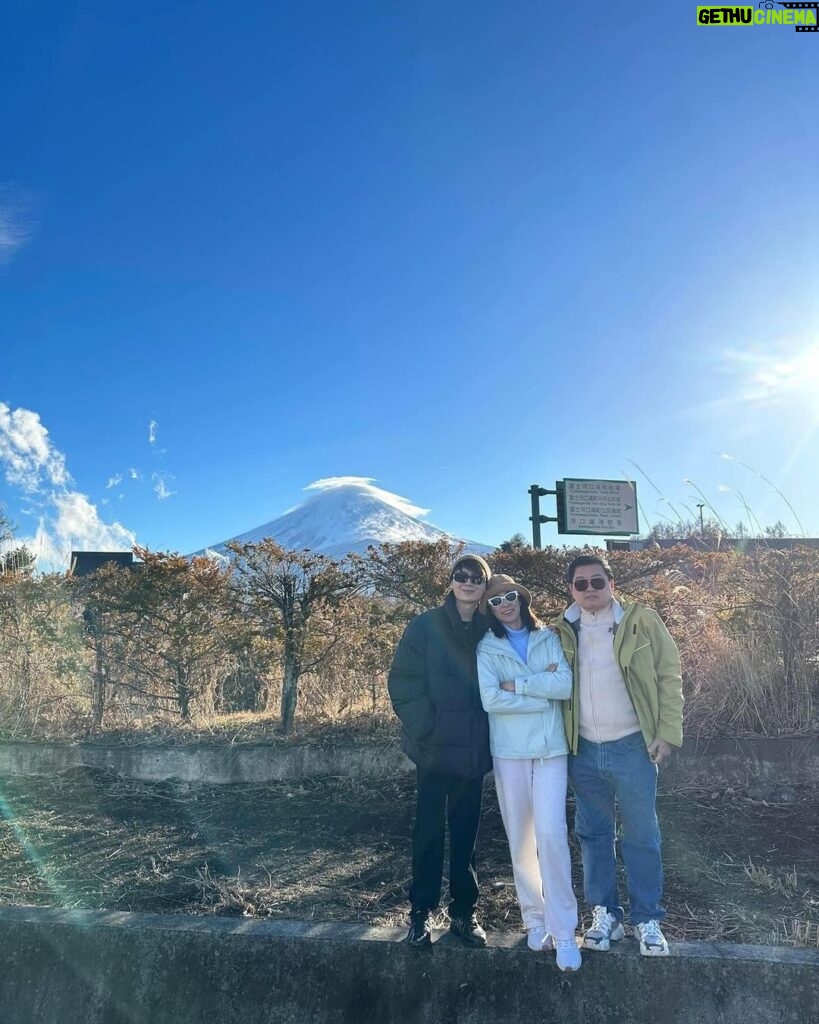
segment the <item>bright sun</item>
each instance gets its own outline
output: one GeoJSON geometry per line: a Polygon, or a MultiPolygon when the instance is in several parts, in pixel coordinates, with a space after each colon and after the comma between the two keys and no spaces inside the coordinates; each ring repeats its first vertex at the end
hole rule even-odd
{"type": "Polygon", "coordinates": [[[799,392],[812,395],[819,390],[819,344],[815,344],[793,354],[788,360],[772,359],[765,365],[759,367],[756,377],[758,383],[771,393],[771,397],[792,392],[799,392]]]}
{"type": "Polygon", "coordinates": [[[802,346],[784,345],[771,351],[755,350],[733,350],[726,354],[725,362],[727,369],[738,378],[739,389],[733,398],[749,406],[763,407],[788,402],[810,409],[819,420],[819,342],[810,342],[802,346]]]}

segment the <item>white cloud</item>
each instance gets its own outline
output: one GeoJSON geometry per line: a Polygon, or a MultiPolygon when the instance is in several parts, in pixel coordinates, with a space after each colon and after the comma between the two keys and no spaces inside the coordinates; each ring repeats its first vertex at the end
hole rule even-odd
{"type": "Polygon", "coordinates": [[[6,480],[9,484],[19,486],[29,493],[38,491],[44,482],[63,487],[71,480],[66,468],[64,456],[52,446],[49,433],[40,420],[39,414],[30,410],[18,408],[13,410],[6,404],[0,402],[0,463],[4,463],[6,480]]]}
{"type": "Polygon", "coordinates": [[[121,474],[115,474],[114,476],[110,477],[106,484],[106,490],[117,486],[121,483],[123,478],[121,474]]]}
{"type": "Polygon", "coordinates": [[[42,572],[57,572],[64,571],[69,567],[70,551],[64,551],[59,548],[55,538],[46,526],[42,519],[36,532],[32,537],[17,537],[14,542],[14,546],[23,546],[35,555],[35,567],[42,572]]]}
{"type": "Polygon", "coordinates": [[[374,478],[355,476],[337,476],[318,480],[307,486],[304,490],[327,490],[347,486],[355,486],[365,493],[375,497],[410,516],[421,517],[427,516],[430,510],[419,506],[408,499],[374,486],[374,478]]]}
{"type": "Polygon", "coordinates": [[[131,480],[141,480],[142,476],[138,469],[131,467],[129,470],[129,476],[131,480]]]}
{"type": "Polygon", "coordinates": [[[117,551],[130,551],[137,542],[136,534],[118,522],[108,524],[102,521],[95,507],[85,495],[70,490],[52,496],[54,511],[51,517],[43,516],[33,537],[16,537],[14,545],[24,545],[36,555],[36,567],[44,572],[61,572],[68,568],[72,550],[117,551]]]}
{"type": "Polygon", "coordinates": [[[158,426],[158,422],[152,419],[149,424],[148,433],[148,440],[151,445],[155,444],[157,436],[158,426]]]}
{"type": "MultiPolygon", "coordinates": [[[[34,537],[17,537],[15,543],[27,545],[37,556],[37,566],[44,571],[58,571],[67,569],[71,550],[130,550],[136,543],[136,534],[120,523],[105,523],[88,497],[68,486],[72,481],[66,467],[64,455],[54,447],[38,413],[24,409],[12,409],[0,402],[0,463],[8,483],[21,488],[29,500],[24,514],[39,514],[39,524],[34,537]]],[[[121,480],[121,476],[108,482],[111,487],[121,480]]]]}
{"type": "Polygon", "coordinates": [[[159,500],[165,500],[178,492],[169,489],[165,481],[172,481],[176,478],[171,474],[159,473],[152,473],[153,488],[156,495],[159,500]]]}
{"type": "Polygon", "coordinates": [[[10,262],[20,247],[25,244],[30,234],[30,220],[29,216],[30,198],[24,191],[10,186],[0,186],[0,265],[10,262]]]}
{"type": "Polygon", "coordinates": [[[89,500],[87,496],[75,491],[54,495],[53,501],[57,511],[57,516],[54,526],[54,531],[57,541],[62,547],[84,550],[126,550],[132,548],[136,542],[135,534],[119,523],[107,524],[101,520],[95,505],[89,500]]]}

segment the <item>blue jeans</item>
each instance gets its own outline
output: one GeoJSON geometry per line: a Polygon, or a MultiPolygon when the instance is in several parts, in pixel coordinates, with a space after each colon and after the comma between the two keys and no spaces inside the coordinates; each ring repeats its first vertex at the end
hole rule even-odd
{"type": "Polygon", "coordinates": [[[585,898],[589,905],[603,905],[619,920],[624,919],[617,886],[615,851],[615,802],[619,809],[622,828],[621,851],[626,873],[629,901],[629,919],[632,925],[665,918],[665,909],[660,905],[663,887],[660,832],[656,812],[657,767],[649,758],[643,736],[638,732],[618,740],[598,744],[579,738],[578,753],[569,757],[569,777],[576,800],[575,832],[581,844],[585,898]]]}

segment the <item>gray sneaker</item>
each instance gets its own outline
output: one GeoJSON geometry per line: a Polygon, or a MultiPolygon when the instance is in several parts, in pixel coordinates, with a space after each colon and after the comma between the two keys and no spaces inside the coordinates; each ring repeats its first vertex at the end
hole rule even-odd
{"type": "Polygon", "coordinates": [[[669,947],[657,920],[653,919],[633,926],[633,933],[640,943],[640,953],[645,956],[669,956],[669,947]]]}
{"type": "Polygon", "coordinates": [[[593,918],[591,926],[586,932],[583,938],[582,944],[585,948],[600,951],[608,951],[612,941],[620,941],[624,936],[624,930],[622,925],[613,914],[609,913],[606,907],[598,905],[593,908],[593,918]]]}

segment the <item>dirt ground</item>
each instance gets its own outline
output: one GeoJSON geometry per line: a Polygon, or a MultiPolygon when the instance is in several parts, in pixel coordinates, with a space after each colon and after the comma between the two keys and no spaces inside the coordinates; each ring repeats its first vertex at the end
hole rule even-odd
{"type": "MultiPolygon", "coordinates": [[[[367,782],[333,777],[288,784],[225,787],[138,783],[99,770],[75,769],[47,778],[13,777],[0,784],[0,903],[8,904],[369,922],[380,926],[404,923],[414,784],[412,775],[367,782]]],[[[684,792],[663,795],[659,806],[664,838],[668,937],[819,947],[819,788],[798,789],[792,802],[772,805],[732,791],[684,792]]],[[[512,885],[508,850],[492,787],[487,785],[478,851],[483,920],[489,929],[516,931],[522,927],[512,885]]],[[[581,892],[578,850],[573,848],[576,891],[581,892]]]]}

